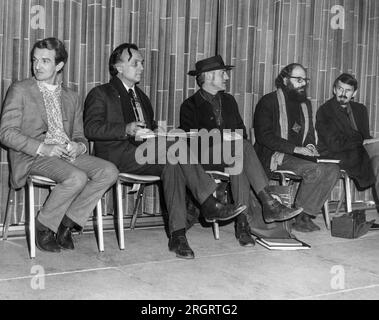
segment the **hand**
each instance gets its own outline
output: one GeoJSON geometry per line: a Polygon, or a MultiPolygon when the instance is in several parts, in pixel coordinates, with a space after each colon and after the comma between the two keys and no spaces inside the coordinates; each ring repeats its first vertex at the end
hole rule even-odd
{"type": "Polygon", "coordinates": [[[137,122],[132,122],[127,124],[125,130],[126,135],[133,136],[135,136],[138,130],[140,130],[146,128],[146,123],[143,121],[135,121],[137,122]]]}
{"type": "Polygon", "coordinates": [[[316,147],[312,144],[309,144],[305,147],[312,151],[314,156],[320,156],[320,154],[318,152],[316,147]]]}
{"type": "Polygon", "coordinates": [[[41,145],[40,152],[43,156],[53,157],[53,156],[57,157],[68,156],[68,153],[64,144],[44,144],[44,143],[41,145]]]}
{"type": "Polygon", "coordinates": [[[66,146],[66,150],[69,157],[73,159],[75,159],[83,153],[83,148],[82,144],[72,141],[70,141],[66,146]]]}
{"type": "Polygon", "coordinates": [[[294,152],[295,153],[300,154],[306,156],[311,156],[311,157],[315,156],[313,152],[309,148],[305,147],[295,147],[294,152]]]}

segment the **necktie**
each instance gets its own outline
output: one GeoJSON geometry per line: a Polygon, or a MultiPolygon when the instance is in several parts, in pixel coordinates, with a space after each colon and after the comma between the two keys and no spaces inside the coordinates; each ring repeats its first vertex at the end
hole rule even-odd
{"type": "Polygon", "coordinates": [[[144,121],[144,118],[141,105],[135,94],[135,92],[131,89],[129,89],[128,92],[129,96],[130,96],[136,120],[139,121],[144,121]]]}

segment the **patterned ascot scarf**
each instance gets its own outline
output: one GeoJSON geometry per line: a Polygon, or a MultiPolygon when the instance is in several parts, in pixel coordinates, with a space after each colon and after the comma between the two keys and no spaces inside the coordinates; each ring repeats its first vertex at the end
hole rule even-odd
{"type": "Polygon", "coordinates": [[[62,117],[61,104],[61,92],[62,90],[61,83],[56,86],[52,86],[39,81],[37,82],[39,89],[42,94],[45,106],[47,116],[48,124],[48,130],[44,142],[46,144],[63,144],[71,142],[69,138],[64,130],[62,117]]]}

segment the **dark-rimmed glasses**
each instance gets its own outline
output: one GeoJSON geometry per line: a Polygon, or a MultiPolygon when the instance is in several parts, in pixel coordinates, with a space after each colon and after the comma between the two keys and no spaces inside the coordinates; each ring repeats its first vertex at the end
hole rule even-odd
{"type": "Polygon", "coordinates": [[[310,79],[308,78],[297,77],[291,76],[286,76],[289,78],[297,79],[295,80],[299,83],[305,82],[308,83],[310,82],[310,79]]]}

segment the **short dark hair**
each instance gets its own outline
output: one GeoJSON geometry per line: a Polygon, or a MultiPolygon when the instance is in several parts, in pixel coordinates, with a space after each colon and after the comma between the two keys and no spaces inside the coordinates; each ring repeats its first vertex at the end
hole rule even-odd
{"type": "Polygon", "coordinates": [[[298,63],[291,63],[283,68],[275,80],[275,85],[277,88],[281,88],[285,87],[284,80],[285,77],[291,76],[292,72],[295,68],[300,67],[304,70],[306,70],[303,65],[302,65],[298,63]]]}
{"type": "Polygon", "coordinates": [[[333,88],[335,88],[338,82],[341,81],[342,83],[347,84],[354,87],[354,91],[356,91],[358,87],[358,82],[354,76],[350,74],[346,73],[342,73],[341,75],[337,77],[335,81],[334,80],[333,88]]]}
{"type": "MultiPolygon", "coordinates": [[[[35,43],[31,51],[31,61],[33,61],[34,54],[35,48],[42,49],[55,50],[56,55],[55,58],[55,64],[58,65],[62,61],[65,65],[66,63],[68,58],[68,54],[64,45],[63,42],[58,39],[53,37],[49,37],[39,41],[35,43]]],[[[63,66],[58,72],[58,73],[62,72],[63,68],[63,66]]]]}
{"type": "Polygon", "coordinates": [[[128,61],[131,59],[132,55],[131,49],[137,50],[138,51],[139,50],[137,45],[133,43],[123,43],[114,49],[110,56],[109,61],[109,71],[111,75],[111,76],[115,76],[119,73],[118,72],[117,68],[115,66],[120,60],[121,62],[121,55],[126,48],[129,54],[129,58],[128,61]]]}

